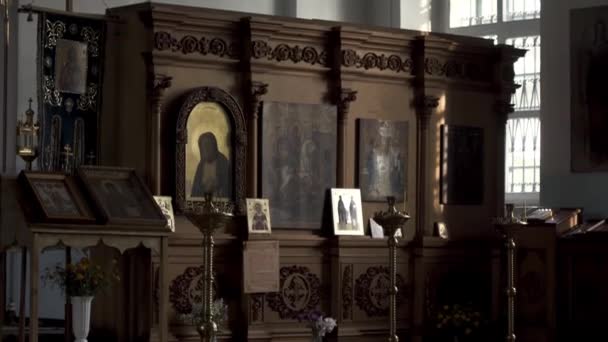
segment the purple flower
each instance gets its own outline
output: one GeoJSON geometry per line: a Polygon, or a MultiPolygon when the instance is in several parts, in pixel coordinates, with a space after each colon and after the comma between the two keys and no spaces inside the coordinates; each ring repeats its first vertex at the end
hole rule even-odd
{"type": "Polygon", "coordinates": [[[314,335],[317,336],[325,336],[326,333],[331,333],[336,326],[337,325],[335,319],[328,317],[324,317],[324,315],[321,311],[313,310],[307,313],[301,313],[297,316],[298,322],[307,321],[309,326],[312,330],[314,335]]]}

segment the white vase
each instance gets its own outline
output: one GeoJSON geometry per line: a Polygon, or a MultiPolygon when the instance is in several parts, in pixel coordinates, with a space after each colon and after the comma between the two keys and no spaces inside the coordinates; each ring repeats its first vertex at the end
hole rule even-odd
{"type": "Polygon", "coordinates": [[[87,338],[89,333],[90,323],[91,304],[93,299],[93,296],[86,296],[82,297],[71,297],[72,313],[72,323],[73,331],[75,338],[75,342],[87,342],[87,338]]]}

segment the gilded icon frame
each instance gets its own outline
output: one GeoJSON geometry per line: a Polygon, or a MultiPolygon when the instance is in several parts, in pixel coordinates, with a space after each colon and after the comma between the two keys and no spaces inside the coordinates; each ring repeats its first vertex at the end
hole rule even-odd
{"type": "Polygon", "coordinates": [[[229,207],[233,207],[237,213],[245,213],[245,176],[246,153],[247,135],[243,111],[234,97],[227,92],[217,87],[198,87],[187,94],[178,114],[176,125],[176,150],[175,189],[176,211],[181,212],[191,210],[201,201],[189,199],[186,193],[186,172],[188,136],[188,120],[195,107],[199,104],[207,102],[216,103],[223,109],[230,120],[231,130],[231,152],[232,160],[230,174],[232,181],[232,194],[228,200],[219,200],[229,207]]]}

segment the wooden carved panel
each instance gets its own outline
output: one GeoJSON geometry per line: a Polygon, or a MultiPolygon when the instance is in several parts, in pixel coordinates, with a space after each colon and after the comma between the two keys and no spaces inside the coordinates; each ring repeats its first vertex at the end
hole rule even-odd
{"type": "Polygon", "coordinates": [[[254,322],[260,322],[264,320],[264,294],[255,294],[251,295],[251,309],[250,307],[251,315],[251,321],[254,322]]]}
{"type": "Polygon", "coordinates": [[[321,301],[321,282],[318,276],[310,271],[307,267],[294,265],[293,266],[283,267],[280,270],[280,287],[279,292],[267,294],[267,300],[269,308],[278,313],[281,319],[296,319],[298,315],[306,313],[317,308],[321,301]]]}
{"type": "MultiPolygon", "coordinates": [[[[389,315],[389,300],[390,280],[388,267],[382,266],[374,266],[368,268],[366,272],[360,275],[355,282],[355,301],[358,307],[366,313],[370,317],[381,317],[389,315]]],[[[397,295],[397,305],[398,309],[403,304],[407,290],[403,278],[398,273],[396,281],[396,284],[399,291],[397,295]]]]}
{"type": "Polygon", "coordinates": [[[516,282],[517,294],[518,318],[525,320],[528,323],[537,324],[541,324],[545,322],[547,306],[547,294],[546,290],[548,277],[546,273],[547,268],[546,263],[545,250],[541,249],[519,249],[517,255],[517,284],[516,282]]]}
{"type": "Polygon", "coordinates": [[[346,265],[343,270],[342,281],[342,319],[347,320],[352,319],[353,290],[353,265],[346,265]]]}

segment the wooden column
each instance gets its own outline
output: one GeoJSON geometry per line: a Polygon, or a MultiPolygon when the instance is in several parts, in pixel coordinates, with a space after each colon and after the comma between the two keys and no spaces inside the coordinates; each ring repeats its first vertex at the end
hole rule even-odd
{"type": "Polygon", "coordinates": [[[30,311],[29,334],[29,342],[38,342],[38,321],[39,297],[38,299],[39,291],[39,258],[40,252],[38,238],[37,234],[33,234],[31,247],[30,248],[30,311]]]}
{"type": "Polygon", "coordinates": [[[428,169],[427,151],[428,143],[428,135],[430,120],[431,116],[437,107],[439,102],[439,98],[434,96],[426,95],[420,95],[415,101],[416,112],[417,116],[417,147],[416,158],[417,162],[416,167],[417,190],[416,199],[416,238],[421,240],[425,233],[426,223],[427,193],[429,190],[427,177],[428,169]]]}
{"type": "Polygon", "coordinates": [[[248,113],[249,128],[248,161],[248,188],[247,195],[253,198],[257,197],[259,188],[258,177],[258,131],[259,123],[258,121],[261,101],[263,96],[268,93],[268,85],[269,84],[257,81],[251,81],[248,113]]]}
{"type": "Polygon", "coordinates": [[[506,124],[508,119],[508,115],[514,111],[514,105],[510,101],[502,100],[495,101],[494,110],[497,117],[497,137],[496,137],[498,144],[496,152],[498,156],[502,156],[502,158],[497,158],[497,184],[496,217],[502,217],[504,210],[505,179],[505,155],[506,133],[506,124]]]}
{"type": "Polygon", "coordinates": [[[347,128],[350,103],[356,100],[357,91],[347,88],[342,88],[339,93],[338,106],[338,149],[337,171],[338,169],[337,178],[337,186],[342,188],[347,187],[346,182],[346,167],[347,163],[346,158],[346,150],[345,150],[347,135],[347,128]]]}
{"type": "Polygon", "coordinates": [[[162,162],[161,158],[162,146],[161,147],[162,139],[162,108],[164,104],[164,91],[171,86],[172,77],[160,74],[154,74],[151,81],[150,91],[151,101],[151,118],[149,119],[148,136],[148,153],[147,157],[148,163],[148,184],[153,194],[156,195],[161,195],[162,162]]]}
{"type": "Polygon", "coordinates": [[[169,252],[168,247],[168,237],[161,237],[160,249],[159,282],[159,329],[160,341],[164,342],[168,341],[169,333],[168,329],[169,315],[169,289],[168,256],[169,252]]]}
{"type": "Polygon", "coordinates": [[[25,342],[25,301],[26,295],[27,263],[27,254],[28,252],[26,247],[21,247],[21,269],[20,280],[19,315],[19,342],[25,342]]]}
{"type": "Polygon", "coordinates": [[[7,253],[1,246],[0,249],[0,307],[0,339],[2,339],[2,332],[4,328],[4,323],[6,315],[6,283],[7,279],[6,274],[7,274],[6,263],[6,259],[7,253]]]}
{"type": "MultiPolygon", "coordinates": [[[[73,341],[72,332],[72,316],[73,314],[71,304],[71,297],[66,295],[65,301],[64,318],[65,316],[64,329],[64,341],[69,342],[73,341]]],[[[65,267],[72,262],[71,255],[71,247],[66,245],[65,252],[65,267]]]]}

